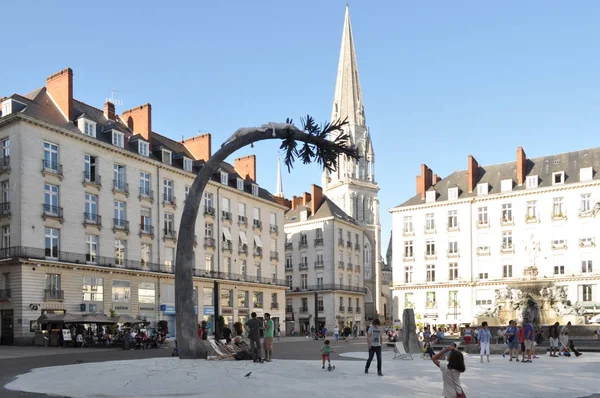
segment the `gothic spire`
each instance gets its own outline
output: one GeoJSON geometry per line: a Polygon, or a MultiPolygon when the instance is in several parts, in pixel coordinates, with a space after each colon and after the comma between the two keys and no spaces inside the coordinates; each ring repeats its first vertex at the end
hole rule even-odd
{"type": "Polygon", "coordinates": [[[344,25],[340,53],[336,83],[332,114],[332,120],[348,118],[349,125],[365,126],[366,125],[360,85],[355,51],[348,5],[346,5],[344,25]]]}
{"type": "Polygon", "coordinates": [[[277,181],[276,192],[274,196],[282,198],[284,197],[282,179],[281,168],[280,163],[280,159],[278,156],[277,161],[277,181]]]}

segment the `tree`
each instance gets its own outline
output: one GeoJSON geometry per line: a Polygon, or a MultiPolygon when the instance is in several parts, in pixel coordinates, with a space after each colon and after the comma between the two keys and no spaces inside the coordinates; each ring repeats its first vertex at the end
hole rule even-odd
{"type": "Polygon", "coordinates": [[[197,334],[197,323],[192,299],[193,295],[193,249],[196,221],[204,189],[213,175],[219,168],[224,160],[239,149],[258,141],[278,139],[282,141],[280,148],[285,151],[285,164],[290,171],[297,157],[305,164],[316,162],[329,171],[337,170],[338,156],[343,155],[358,159],[357,150],[351,143],[348,135],[343,132],[342,127],[347,124],[347,120],[339,120],[319,126],[310,115],[302,120],[302,129],[295,126],[290,118],[284,123],[269,123],[259,127],[239,128],[206,163],[197,174],[186,199],[179,230],[176,257],[175,280],[176,321],[179,356],[182,359],[207,358],[208,353],[205,346],[201,344],[197,334]],[[299,142],[303,143],[299,149],[299,142]]]}

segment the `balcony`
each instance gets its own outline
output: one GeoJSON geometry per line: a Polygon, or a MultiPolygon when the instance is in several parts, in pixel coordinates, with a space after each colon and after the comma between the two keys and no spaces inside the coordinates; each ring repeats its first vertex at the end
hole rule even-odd
{"type": "Polygon", "coordinates": [[[231,222],[232,220],[232,213],[228,211],[222,211],[221,214],[221,218],[223,221],[227,221],[231,222]]]}
{"type": "Polygon", "coordinates": [[[273,234],[278,234],[278,226],[276,225],[270,225],[269,230],[270,233],[273,234]]]}
{"type": "Polygon", "coordinates": [[[171,206],[174,208],[176,208],[176,197],[171,194],[163,194],[163,206],[171,206]]]}
{"type": "Polygon", "coordinates": [[[293,243],[289,242],[286,242],[285,245],[285,249],[286,251],[290,251],[293,250],[293,243]]]}
{"type": "Polygon", "coordinates": [[[61,164],[47,160],[42,160],[42,164],[43,166],[42,171],[42,175],[46,176],[47,175],[53,175],[58,177],[62,180],[64,176],[63,173],[63,168],[62,164],[61,164]]]}
{"type": "Polygon", "coordinates": [[[207,248],[215,248],[216,244],[215,239],[211,237],[205,237],[204,240],[204,247],[207,248]]]}
{"type": "Polygon", "coordinates": [[[346,246],[348,249],[352,249],[352,243],[351,241],[347,241],[346,244],[346,246]]]}
{"type": "Polygon", "coordinates": [[[503,243],[502,245],[501,243],[501,253],[514,253],[514,247],[512,243],[506,243],[508,244],[503,243]]]}
{"type": "Polygon", "coordinates": [[[154,235],[154,227],[150,225],[144,224],[140,224],[140,237],[145,236],[152,237],[153,239],[154,235]]]}
{"type": "Polygon", "coordinates": [[[308,268],[308,263],[299,263],[298,267],[300,271],[301,270],[307,270],[308,268]]]}
{"type": "Polygon", "coordinates": [[[525,222],[529,224],[530,223],[539,223],[539,218],[535,215],[527,215],[525,219],[525,222]]]}
{"type": "Polygon", "coordinates": [[[10,156],[5,156],[0,158],[0,173],[10,171],[11,167],[10,166],[10,156]]]}
{"type": "Polygon", "coordinates": [[[129,221],[123,219],[117,218],[113,218],[113,232],[119,231],[123,231],[127,233],[129,233],[129,221]]]}
{"type": "Polygon", "coordinates": [[[240,215],[238,215],[238,225],[243,226],[247,226],[248,220],[247,222],[247,217],[240,215]]]}
{"type": "Polygon", "coordinates": [[[270,259],[273,260],[277,260],[279,259],[278,252],[276,251],[270,251],[270,259]]]}
{"type": "Polygon", "coordinates": [[[206,206],[204,208],[204,213],[202,213],[206,216],[209,216],[214,217],[216,212],[214,207],[206,206]]]}
{"type": "Polygon", "coordinates": [[[426,309],[430,310],[433,309],[437,309],[437,302],[426,302],[426,309]]]}
{"type": "Polygon", "coordinates": [[[287,305],[286,308],[286,313],[293,313],[293,306],[289,305],[287,305]]]}
{"type": "Polygon", "coordinates": [[[299,244],[299,249],[304,249],[308,248],[308,245],[307,240],[305,237],[303,240],[302,238],[299,244]]]}
{"type": "Polygon", "coordinates": [[[338,239],[338,246],[343,247],[344,245],[344,240],[342,239],[338,239]]]}
{"type": "Polygon", "coordinates": [[[459,258],[460,256],[460,251],[458,250],[447,250],[447,257],[450,258],[459,258]]]}
{"type": "Polygon", "coordinates": [[[4,203],[0,203],[0,218],[8,217],[9,219],[11,216],[11,209],[10,202],[6,202],[4,203]]]}
{"type": "Polygon", "coordinates": [[[459,230],[458,224],[455,222],[453,223],[448,223],[447,226],[447,232],[458,232],[459,230]]]}
{"type": "Polygon", "coordinates": [[[253,255],[256,257],[262,257],[263,255],[263,251],[262,247],[254,247],[253,251],[253,255]]]}
{"type": "Polygon", "coordinates": [[[553,212],[552,215],[552,220],[555,221],[562,221],[567,219],[566,213],[561,211],[559,212],[553,212]]]}
{"type": "Polygon", "coordinates": [[[350,271],[354,270],[353,269],[353,264],[351,263],[347,263],[346,265],[346,269],[350,271]]]}
{"type": "Polygon", "coordinates": [[[425,234],[436,234],[437,231],[436,230],[435,226],[431,225],[433,226],[426,226],[424,230],[425,234]]]}
{"type": "Polygon", "coordinates": [[[354,311],[353,312],[353,307],[349,306],[347,308],[347,312],[349,313],[353,313],[354,311]]]}
{"type": "Polygon", "coordinates": [[[425,260],[436,260],[437,258],[436,252],[434,251],[429,251],[431,252],[426,252],[425,257],[424,255],[425,260]]]}
{"type": "Polygon", "coordinates": [[[450,300],[448,304],[448,308],[456,309],[454,308],[460,308],[460,304],[459,302],[455,300],[450,300]]]}
{"type": "Polygon", "coordinates": [[[64,292],[63,290],[49,289],[45,289],[44,292],[44,296],[45,300],[63,300],[64,298],[64,292]]]}
{"type": "Polygon", "coordinates": [[[403,253],[403,261],[407,262],[411,262],[415,261],[414,254],[413,252],[405,253],[407,252],[403,253]]]}
{"type": "Polygon", "coordinates": [[[357,264],[355,266],[355,272],[361,272],[361,266],[357,264]]]}
{"type": "Polygon", "coordinates": [[[253,228],[258,230],[262,230],[262,221],[260,220],[253,220],[253,228]]]}
{"type": "Polygon", "coordinates": [[[101,227],[101,216],[95,213],[86,213],[88,212],[84,213],[84,220],[83,224],[86,225],[101,227]]]}
{"type": "Polygon", "coordinates": [[[238,252],[240,254],[247,255],[248,253],[248,246],[244,244],[240,244],[242,245],[239,245],[238,252]]]}
{"type": "Polygon", "coordinates": [[[315,247],[319,246],[323,246],[324,244],[323,238],[315,238],[314,241],[314,245],[315,247]]]}
{"type": "Polygon", "coordinates": [[[490,247],[488,246],[479,246],[481,247],[477,247],[477,255],[480,256],[486,255],[490,255],[490,247]]]}
{"type": "Polygon", "coordinates": [[[154,194],[153,190],[148,189],[140,186],[138,198],[141,200],[144,199],[153,202],[154,198],[154,194]]]}
{"type": "Polygon", "coordinates": [[[409,229],[405,228],[402,230],[402,234],[405,238],[406,237],[414,236],[414,232],[412,228],[409,229]]]}
{"type": "Polygon", "coordinates": [[[84,186],[93,186],[100,187],[101,185],[101,176],[96,173],[93,174],[89,172],[84,171],[83,174],[84,174],[83,181],[84,182],[82,182],[84,186]]]}
{"type": "Polygon", "coordinates": [[[345,312],[345,307],[343,306],[339,306],[339,312],[345,312]]]}
{"type": "Polygon", "coordinates": [[[272,309],[279,309],[279,303],[275,302],[272,302],[270,308],[270,309],[274,310],[272,309]]]}
{"type": "Polygon", "coordinates": [[[324,262],[322,261],[315,261],[314,264],[314,268],[316,269],[320,269],[324,268],[324,262]]]}
{"type": "Polygon", "coordinates": [[[0,301],[4,301],[12,299],[11,298],[11,289],[0,289],[0,301]]]}
{"type": "MultiPolygon", "coordinates": [[[[222,251],[232,251],[232,242],[227,240],[223,240],[221,245],[222,251]]],[[[206,243],[205,244],[206,246],[206,243]]]]}
{"type": "Polygon", "coordinates": [[[291,272],[293,272],[293,268],[292,264],[287,264],[286,262],[285,271],[286,273],[291,272]]]}
{"type": "Polygon", "coordinates": [[[360,251],[360,247],[359,243],[355,243],[354,249],[357,251],[360,251]]]}
{"type": "Polygon", "coordinates": [[[500,221],[502,226],[506,227],[507,226],[513,226],[514,224],[514,220],[512,216],[510,215],[502,216],[500,221]]]}
{"type": "Polygon", "coordinates": [[[115,193],[119,193],[123,194],[127,196],[129,195],[129,184],[119,180],[113,180],[113,187],[112,192],[115,193]]]}
{"type": "Polygon", "coordinates": [[[48,218],[52,219],[56,219],[62,223],[64,220],[63,213],[63,209],[62,207],[45,204],[43,204],[43,210],[42,217],[45,221],[48,218]]]}
{"type": "Polygon", "coordinates": [[[477,221],[477,228],[480,229],[484,229],[489,228],[489,221],[486,219],[481,219],[477,221]]]}
{"type": "Polygon", "coordinates": [[[584,247],[595,247],[595,240],[592,238],[588,239],[580,239],[579,243],[579,247],[583,248],[584,247]]]}
{"type": "Polygon", "coordinates": [[[338,268],[340,269],[344,269],[345,263],[342,261],[338,261],[338,268]]]}
{"type": "Polygon", "coordinates": [[[554,240],[556,241],[552,241],[552,250],[566,250],[567,248],[567,246],[566,241],[562,240],[554,240]]]}
{"type": "Polygon", "coordinates": [[[300,307],[299,310],[300,313],[307,313],[308,311],[308,307],[300,307]]]}

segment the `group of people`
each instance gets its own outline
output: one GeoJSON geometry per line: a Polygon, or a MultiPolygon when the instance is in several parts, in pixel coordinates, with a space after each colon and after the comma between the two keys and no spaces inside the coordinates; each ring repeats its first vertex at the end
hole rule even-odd
{"type": "Polygon", "coordinates": [[[250,349],[252,353],[254,362],[271,362],[273,349],[274,327],[274,323],[269,313],[264,313],[264,325],[257,317],[257,313],[253,312],[251,314],[251,319],[247,321],[245,325],[248,332],[248,337],[250,341],[250,349]],[[261,337],[260,332],[262,328],[264,331],[264,347],[265,357],[261,358],[261,337]]]}

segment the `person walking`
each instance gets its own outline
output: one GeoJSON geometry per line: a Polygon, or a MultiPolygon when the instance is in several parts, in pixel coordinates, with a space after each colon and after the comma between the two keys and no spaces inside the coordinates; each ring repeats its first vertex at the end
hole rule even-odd
{"type": "Polygon", "coordinates": [[[371,363],[375,354],[377,357],[377,370],[379,376],[383,376],[382,371],[381,348],[382,329],[380,327],[380,323],[379,319],[374,319],[372,325],[368,330],[367,338],[368,350],[369,354],[365,369],[365,373],[367,374],[371,363]]]}
{"type": "Polygon", "coordinates": [[[488,328],[488,323],[484,321],[482,324],[481,328],[478,333],[477,339],[479,343],[480,347],[480,362],[483,363],[483,356],[487,354],[487,362],[490,363],[490,350],[491,334],[488,328]]]}
{"type": "Polygon", "coordinates": [[[264,336],[265,358],[265,362],[271,362],[272,356],[273,345],[274,329],[274,323],[269,313],[265,313],[265,321],[264,336]]]}
{"type": "Polygon", "coordinates": [[[434,356],[432,360],[442,373],[443,389],[443,396],[447,398],[466,398],[460,382],[460,375],[466,371],[463,354],[452,345],[447,347],[434,356]],[[440,358],[446,355],[449,352],[447,365],[440,363],[440,358]]]}
{"type": "Polygon", "coordinates": [[[555,322],[554,325],[550,326],[548,331],[550,347],[549,351],[551,357],[555,357],[559,356],[557,354],[559,350],[559,336],[560,338],[559,322],[555,322]]]}
{"type": "Polygon", "coordinates": [[[261,348],[260,335],[261,323],[257,316],[256,312],[251,312],[251,319],[246,322],[246,327],[248,331],[248,337],[250,340],[250,348],[253,355],[253,362],[261,362],[261,348]]]}
{"type": "Polygon", "coordinates": [[[534,328],[529,319],[525,318],[523,321],[524,325],[523,326],[523,333],[525,348],[525,353],[528,359],[521,361],[524,362],[531,363],[535,337],[535,332],[534,328]]]}
{"type": "Polygon", "coordinates": [[[353,338],[356,339],[358,335],[358,327],[355,325],[354,324],[353,331],[353,338]]]}
{"type": "Polygon", "coordinates": [[[340,342],[339,341],[339,329],[337,325],[336,325],[333,330],[333,337],[336,343],[340,342]]]}

